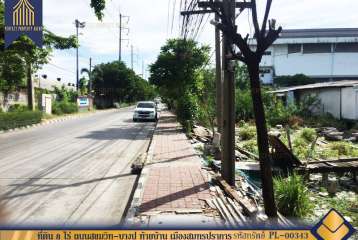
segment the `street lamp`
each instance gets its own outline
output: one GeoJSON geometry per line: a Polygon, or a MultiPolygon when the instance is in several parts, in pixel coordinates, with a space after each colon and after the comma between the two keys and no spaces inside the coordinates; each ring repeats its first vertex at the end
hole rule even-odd
{"type": "Polygon", "coordinates": [[[86,23],[85,22],[81,22],[77,19],[75,20],[76,32],[77,41],[76,54],[76,82],[77,84],[76,89],[78,92],[79,88],[79,56],[78,52],[79,42],[79,28],[84,28],[86,23]]]}

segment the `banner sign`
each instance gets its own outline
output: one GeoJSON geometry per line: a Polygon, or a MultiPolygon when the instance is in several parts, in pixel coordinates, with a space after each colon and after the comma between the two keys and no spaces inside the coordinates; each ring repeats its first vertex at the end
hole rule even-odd
{"type": "Polygon", "coordinates": [[[43,27],[42,23],[43,17],[42,0],[5,0],[5,48],[9,47],[13,41],[17,40],[21,35],[25,35],[29,37],[37,46],[42,47],[43,43],[43,27]]]}
{"type": "Polygon", "coordinates": [[[79,97],[78,100],[78,106],[81,107],[88,107],[89,105],[89,98],[87,97],[79,97]]]}
{"type": "Polygon", "coordinates": [[[307,240],[346,240],[353,236],[355,230],[351,224],[345,220],[343,216],[335,210],[333,208],[321,221],[312,228],[308,227],[301,228],[293,226],[286,229],[271,229],[267,228],[248,230],[243,229],[223,230],[163,230],[98,230],[22,230],[16,230],[10,231],[8,230],[0,231],[0,240],[119,240],[123,239],[132,240],[219,240],[307,240]]]}

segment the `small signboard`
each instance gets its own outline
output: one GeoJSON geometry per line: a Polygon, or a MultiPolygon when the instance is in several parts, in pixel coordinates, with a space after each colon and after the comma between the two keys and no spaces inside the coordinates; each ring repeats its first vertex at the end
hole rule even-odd
{"type": "Polygon", "coordinates": [[[93,106],[93,99],[91,97],[85,96],[80,96],[79,98],[78,96],[77,102],[77,106],[78,104],[79,111],[88,111],[92,110],[93,106]]]}
{"type": "Polygon", "coordinates": [[[79,97],[78,100],[78,105],[80,108],[83,107],[89,107],[89,98],[87,97],[79,97]]]}

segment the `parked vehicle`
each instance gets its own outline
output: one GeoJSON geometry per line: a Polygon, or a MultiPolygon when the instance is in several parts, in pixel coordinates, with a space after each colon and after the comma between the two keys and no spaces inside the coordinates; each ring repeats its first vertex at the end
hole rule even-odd
{"type": "Polygon", "coordinates": [[[149,120],[156,121],[158,116],[157,113],[157,108],[155,102],[149,101],[145,101],[147,102],[138,102],[138,103],[135,109],[133,117],[133,121],[135,122],[139,120],[149,120]]]}

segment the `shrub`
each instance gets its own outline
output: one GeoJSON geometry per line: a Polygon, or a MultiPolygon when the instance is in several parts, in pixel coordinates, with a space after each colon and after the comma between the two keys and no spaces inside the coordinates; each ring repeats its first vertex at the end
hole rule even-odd
{"type": "Polygon", "coordinates": [[[327,113],[324,114],[319,116],[316,116],[305,119],[305,123],[311,126],[316,127],[334,127],[340,130],[344,130],[347,129],[347,122],[345,121],[339,120],[335,118],[331,114],[327,113]]]}
{"type": "Polygon", "coordinates": [[[78,112],[78,109],[77,104],[73,103],[65,102],[54,102],[52,106],[52,113],[56,115],[69,114],[78,112]]]}
{"type": "Polygon", "coordinates": [[[281,76],[274,79],[274,84],[276,84],[283,87],[293,86],[309,84],[315,83],[314,79],[312,79],[307,76],[303,74],[297,74],[293,76],[281,76]]]}
{"type": "Polygon", "coordinates": [[[252,153],[257,154],[258,154],[258,149],[256,139],[251,139],[253,140],[246,141],[242,143],[242,148],[243,148],[252,153]]]}
{"type": "Polygon", "coordinates": [[[279,211],[284,215],[290,217],[302,217],[306,216],[312,212],[312,205],[309,199],[308,190],[304,183],[303,179],[297,174],[293,174],[286,179],[282,178],[278,178],[274,179],[275,197],[277,206],[279,211]]]}
{"type": "Polygon", "coordinates": [[[176,110],[177,115],[178,119],[183,126],[187,132],[190,132],[194,123],[195,120],[197,119],[198,109],[197,97],[193,94],[190,93],[186,93],[182,98],[177,101],[176,110]]]}
{"type": "Polygon", "coordinates": [[[304,121],[303,119],[298,116],[290,116],[288,120],[288,123],[290,127],[294,129],[298,129],[299,127],[303,125],[304,121]]]}
{"type": "Polygon", "coordinates": [[[285,125],[289,123],[289,118],[293,115],[294,115],[296,111],[296,107],[294,105],[290,105],[286,107],[281,100],[274,99],[274,103],[270,106],[266,107],[266,110],[267,120],[270,125],[273,126],[280,124],[285,125]]]}
{"type": "Polygon", "coordinates": [[[316,131],[314,129],[310,128],[303,128],[301,131],[300,135],[305,141],[309,142],[313,142],[315,140],[316,136],[316,131]]]}
{"type": "Polygon", "coordinates": [[[36,111],[25,111],[21,112],[15,112],[1,113],[0,116],[0,130],[6,130],[25,126],[35,124],[41,122],[42,116],[42,112],[36,111]]]}
{"type": "Polygon", "coordinates": [[[17,104],[13,104],[15,105],[11,105],[8,110],[8,112],[24,112],[29,110],[29,108],[25,105],[17,104]]]}
{"type": "Polygon", "coordinates": [[[256,137],[256,127],[254,126],[250,126],[246,124],[244,125],[240,128],[239,129],[239,133],[241,140],[250,140],[256,137]]]}
{"type": "Polygon", "coordinates": [[[331,143],[329,147],[330,147],[330,149],[337,152],[339,156],[340,155],[348,156],[352,155],[354,149],[352,145],[346,142],[337,142],[335,143],[331,143]]]}
{"type": "Polygon", "coordinates": [[[300,159],[304,159],[308,157],[310,149],[310,147],[308,143],[302,138],[300,137],[298,137],[293,140],[293,151],[296,156],[300,159]]]}

